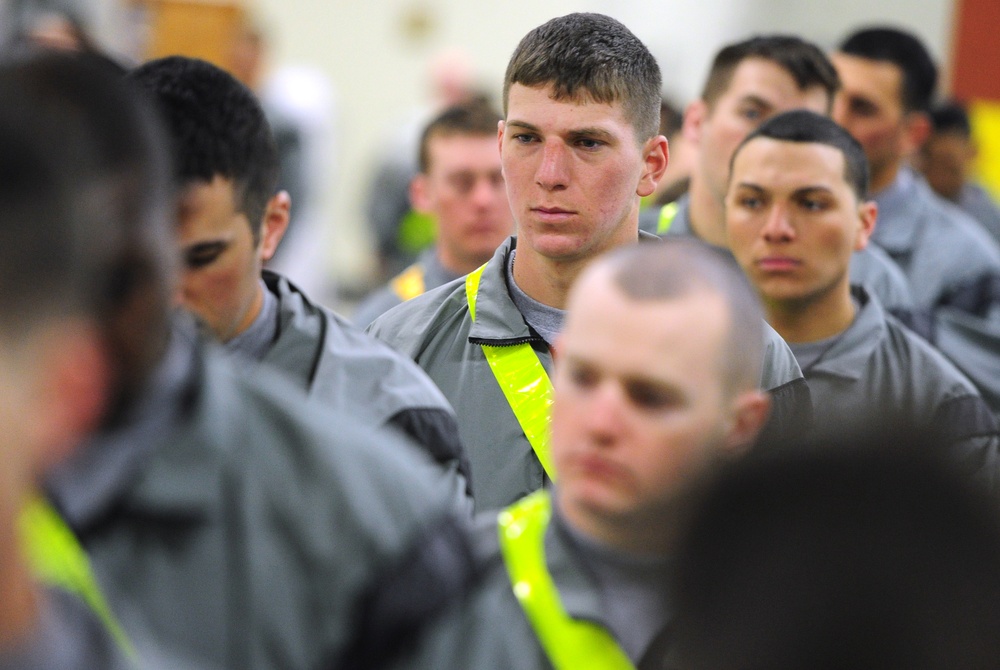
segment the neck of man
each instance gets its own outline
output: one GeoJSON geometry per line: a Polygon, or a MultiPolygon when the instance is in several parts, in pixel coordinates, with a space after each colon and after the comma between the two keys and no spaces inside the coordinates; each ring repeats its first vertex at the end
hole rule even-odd
{"type": "Polygon", "coordinates": [[[765,297],[764,304],[768,322],[781,336],[788,343],[809,343],[833,337],[845,331],[852,324],[855,314],[855,306],[850,294],[849,284],[846,275],[843,282],[822,295],[800,300],[772,300],[765,297]]]}
{"type": "Polygon", "coordinates": [[[890,186],[896,179],[903,164],[902,157],[888,164],[872,169],[870,186],[869,190],[870,194],[876,195],[880,193],[890,186]]]}
{"type": "Polygon", "coordinates": [[[6,515],[0,523],[0,604],[0,649],[7,649],[27,640],[35,625],[39,612],[39,594],[30,571],[21,554],[21,546],[17,536],[15,515],[6,515]]]}
{"type": "Polygon", "coordinates": [[[728,243],[725,232],[725,212],[723,203],[711,192],[705,180],[695,171],[691,177],[689,189],[689,208],[688,212],[690,227],[695,236],[705,242],[719,247],[728,248],[728,243]]]}
{"type": "MultiPolygon", "coordinates": [[[[255,287],[255,291],[248,308],[236,329],[221,342],[226,343],[247,331],[257,318],[262,310],[264,301],[263,287],[261,285],[261,281],[258,280],[255,287]]],[[[257,276],[260,277],[260,269],[258,269],[257,276]]]]}
{"type": "Polygon", "coordinates": [[[680,515],[657,513],[654,518],[606,518],[562,501],[559,497],[559,488],[555,489],[555,503],[563,520],[574,531],[596,543],[617,552],[637,557],[646,557],[667,556],[680,532],[681,526],[680,515]]]}

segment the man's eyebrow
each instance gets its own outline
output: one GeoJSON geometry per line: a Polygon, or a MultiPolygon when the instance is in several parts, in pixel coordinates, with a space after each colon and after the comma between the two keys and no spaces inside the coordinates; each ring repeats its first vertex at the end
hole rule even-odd
{"type": "Polygon", "coordinates": [[[742,181],[744,182],[738,182],[735,186],[738,188],[744,188],[759,192],[765,192],[765,189],[761,186],[757,184],[750,182],[742,181]]]}
{"type": "Polygon", "coordinates": [[[816,194],[831,194],[834,192],[831,188],[824,185],[809,185],[797,189],[793,192],[793,196],[802,196],[816,194]]]}
{"type": "Polygon", "coordinates": [[[766,99],[754,94],[749,94],[744,96],[740,99],[740,103],[744,104],[748,103],[760,107],[770,109],[774,108],[774,105],[766,99]]]}
{"type": "Polygon", "coordinates": [[[513,126],[529,131],[538,132],[539,128],[525,121],[521,121],[516,119],[514,120],[510,120],[505,123],[506,128],[513,126]]]}
{"type": "Polygon", "coordinates": [[[616,137],[611,133],[604,129],[596,127],[587,127],[585,128],[577,129],[570,131],[569,136],[572,138],[589,138],[607,141],[613,140],[616,137]]]}

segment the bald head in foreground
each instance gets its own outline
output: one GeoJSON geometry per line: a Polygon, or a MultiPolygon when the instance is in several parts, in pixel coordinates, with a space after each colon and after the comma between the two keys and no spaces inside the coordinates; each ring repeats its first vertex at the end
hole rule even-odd
{"type": "Polygon", "coordinates": [[[693,487],[721,464],[742,453],[753,442],[768,413],[769,395],[757,388],[764,347],[762,314],[754,293],[738,269],[712,249],[689,239],[654,245],[637,245],[616,250],[586,268],[570,292],[566,324],[556,344],[551,440],[556,479],[554,490],[536,492],[500,512],[478,516],[472,546],[483,577],[443,619],[432,624],[405,667],[461,668],[642,667],[643,659],[658,657],[668,643],[669,608],[663,600],[667,563],[693,487]]]}

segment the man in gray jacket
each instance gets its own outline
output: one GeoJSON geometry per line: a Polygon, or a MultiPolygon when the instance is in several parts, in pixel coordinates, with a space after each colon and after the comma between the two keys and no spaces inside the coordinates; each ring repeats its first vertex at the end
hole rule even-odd
{"type": "Polygon", "coordinates": [[[177,225],[183,266],[178,300],[199,318],[205,330],[232,352],[277,368],[318,402],[354,416],[360,424],[373,427],[390,426],[400,429],[424,447],[453,476],[456,495],[466,495],[469,477],[453,411],[441,393],[416,365],[315,302],[279,274],[261,271],[261,265],[273,255],[288,225],[291,203],[287,192],[276,192],[278,159],[267,118],[254,95],[231,75],[206,62],[179,56],[148,62],[129,75],[152,94],[167,122],[183,190],[177,225]]]}
{"type": "MultiPolygon", "coordinates": [[[[666,140],[659,132],[660,70],[646,47],[621,23],[600,14],[574,14],[552,20],[530,32],[519,44],[508,65],[504,87],[505,120],[501,124],[498,140],[507,190],[519,234],[502,245],[486,265],[470,275],[410,301],[385,314],[371,325],[370,332],[415,360],[431,376],[455,407],[476,482],[476,509],[497,508],[543,486],[552,476],[548,442],[547,412],[551,397],[551,346],[562,326],[569,287],[587,264],[600,253],[639,241],[638,220],[640,198],[651,193],[667,164],[666,140]]],[[[809,417],[808,389],[787,346],[774,333],[764,367],[762,387],[775,392],[774,424],[777,432],[794,433],[809,417]]]]}
{"type": "MultiPolygon", "coordinates": [[[[43,126],[38,137],[59,147],[66,160],[80,160],[64,137],[75,130],[92,153],[75,184],[95,223],[86,240],[96,271],[80,281],[86,323],[96,334],[108,378],[108,410],[99,416],[100,426],[72,456],[45,472],[44,486],[50,512],[67,529],[53,554],[91,568],[95,588],[128,641],[139,646],[147,633],[167,651],[178,650],[197,667],[281,669],[321,667],[350,643],[365,594],[381,582],[382,571],[404,559],[412,542],[452,526],[456,505],[452,477],[403,438],[360,425],[355,417],[308,404],[304,392],[265,368],[245,376],[236,361],[196,338],[188,318],[169,309],[173,267],[170,183],[152,109],[138,89],[100,69],[87,68],[72,59],[50,56],[0,68],[0,101],[23,101],[43,126]]],[[[48,259],[47,235],[34,250],[39,263],[48,259]]],[[[51,416],[33,429],[47,430],[66,417],[51,416]]],[[[59,392],[71,392],[79,380],[68,379],[59,392]]]]}
{"type": "Polygon", "coordinates": [[[770,396],[757,388],[763,354],[763,320],[759,304],[741,270],[711,249],[692,240],[677,240],[658,245],[635,245],[613,251],[585,269],[570,294],[565,328],[557,340],[552,419],[552,453],[558,479],[551,493],[539,490],[497,514],[485,513],[477,518],[473,546],[482,574],[471,590],[422,636],[415,655],[403,667],[529,670],[552,668],[646,668],[670,646],[670,608],[667,593],[668,565],[694,489],[721,464],[745,452],[765,420],[770,396]]]}
{"type": "Polygon", "coordinates": [[[848,267],[854,252],[865,245],[876,227],[877,205],[865,199],[868,177],[867,162],[859,144],[844,129],[826,117],[805,111],[793,111],[772,118],[746,139],[735,152],[726,205],[728,238],[734,254],[762,296],[769,321],[789,343],[798,358],[816,402],[815,423],[820,433],[833,434],[855,423],[881,425],[894,421],[936,432],[965,468],[994,488],[1000,487],[1000,440],[997,423],[973,384],[936,350],[884,312],[877,298],[860,287],[850,288],[848,267]]]}
{"type": "Polygon", "coordinates": [[[920,39],[898,29],[877,27],[858,31],[844,40],[832,58],[844,86],[835,103],[833,118],[850,132],[863,147],[871,169],[872,196],[879,208],[879,224],[872,238],[895,260],[907,276],[917,308],[932,314],[932,341],[975,382],[995,411],[1000,412],[1000,273],[1000,246],[978,223],[954,205],[938,197],[906,163],[926,140],[930,130],[929,109],[936,85],[938,70],[920,39]]]}

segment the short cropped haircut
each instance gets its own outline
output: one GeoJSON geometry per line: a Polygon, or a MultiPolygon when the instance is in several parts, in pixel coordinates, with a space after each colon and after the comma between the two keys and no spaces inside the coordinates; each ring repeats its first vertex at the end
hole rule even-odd
{"type": "Polygon", "coordinates": [[[510,87],[515,84],[531,87],[552,86],[555,99],[576,101],[591,100],[598,103],[622,105],[626,118],[633,127],[640,142],[655,136],[658,130],[661,87],[660,69],[655,59],[643,43],[621,23],[605,15],[590,13],[576,13],[553,19],[529,32],[518,44],[507,66],[503,89],[503,109],[507,116],[510,87]]]}
{"type": "Polygon", "coordinates": [[[944,101],[936,106],[929,112],[934,134],[957,134],[967,139],[971,137],[972,133],[971,123],[967,112],[963,105],[956,101],[944,101]]]}
{"type": "Polygon", "coordinates": [[[839,48],[841,53],[866,59],[891,63],[900,69],[902,76],[901,104],[906,111],[929,111],[937,83],[937,68],[924,45],[916,36],[898,29],[886,27],[873,27],[857,31],[843,41],[839,48]]]}
{"type": "Polygon", "coordinates": [[[772,117],[746,137],[734,152],[730,165],[730,175],[737,156],[745,145],[757,138],[767,138],[787,142],[823,144],[834,148],[841,152],[844,157],[844,178],[861,201],[867,196],[869,181],[869,166],[862,147],[845,129],[829,118],[807,110],[793,110],[772,117]]]}
{"type": "Polygon", "coordinates": [[[947,442],[901,428],[858,437],[848,429],[838,438],[791,444],[779,454],[751,456],[726,468],[704,492],[675,553],[669,600],[675,618],[672,639],[676,665],[690,670],[892,668],[923,670],[996,667],[1000,658],[1000,570],[1000,527],[993,498],[974,488],[940,453],[947,442]]]}
{"type": "MultiPolygon", "coordinates": [[[[5,209],[2,223],[7,231],[29,224],[39,226],[33,235],[16,241],[23,253],[14,254],[7,246],[11,239],[4,237],[0,251],[4,255],[0,293],[20,293],[20,299],[33,299],[49,288],[61,291],[72,276],[82,309],[102,327],[111,357],[115,360],[118,383],[116,402],[125,402],[148,373],[166,342],[173,261],[169,222],[171,197],[168,153],[152,106],[143,92],[94,58],[51,53],[9,61],[0,66],[0,104],[4,147],[0,161],[7,162],[17,155],[26,159],[23,176],[4,168],[3,190],[19,183],[29,189],[23,194],[4,193],[23,219],[9,219],[5,209]],[[73,208],[71,221],[65,220],[67,203],[73,208]],[[29,183],[48,174],[53,181],[29,183]],[[39,211],[29,212],[33,202],[39,211]]],[[[9,314],[5,296],[3,310],[5,320],[9,314]]]]}
{"type": "Polygon", "coordinates": [[[729,318],[729,331],[726,338],[725,357],[722,367],[724,388],[730,395],[759,386],[764,352],[764,314],[758,297],[743,272],[719,250],[697,240],[680,238],[671,238],[660,243],[647,243],[623,247],[609,253],[598,261],[610,270],[614,284],[629,298],[638,301],[664,301],[682,298],[696,292],[706,291],[721,297],[725,303],[729,318]]]}
{"type": "Polygon", "coordinates": [[[419,172],[426,174],[430,169],[430,156],[429,145],[432,139],[440,137],[462,136],[473,137],[493,137],[497,136],[498,122],[501,118],[500,114],[485,100],[477,98],[469,102],[449,107],[429,122],[421,134],[418,157],[419,172]]]}
{"type": "Polygon", "coordinates": [[[711,65],[701,96],[710,109],[727,90],[738,66],[747,59],[756,58],[773,62],[792,76],[801,92],[816,86],[822,88],[827,93],[828,105],[832,105],[833,98],[840,87],[840,81],[835,68],[821,49],[816,45],[791,35],[774,34],[758,36],[726,46],[717,53],[711,65]]]}
{"type": "Polygon", "coordinates": [[[210,182],[217,176],[233,180],[237,210],[245,214],[257,242],[267,203],[277,190],[279,167],[278,155],[272,132],[259,101],[249,89],[228,73],[205,61],[177,56],[147,62],[129,75],[154,96],[163,115],[173,143],[179,183],[210,182]]]}

